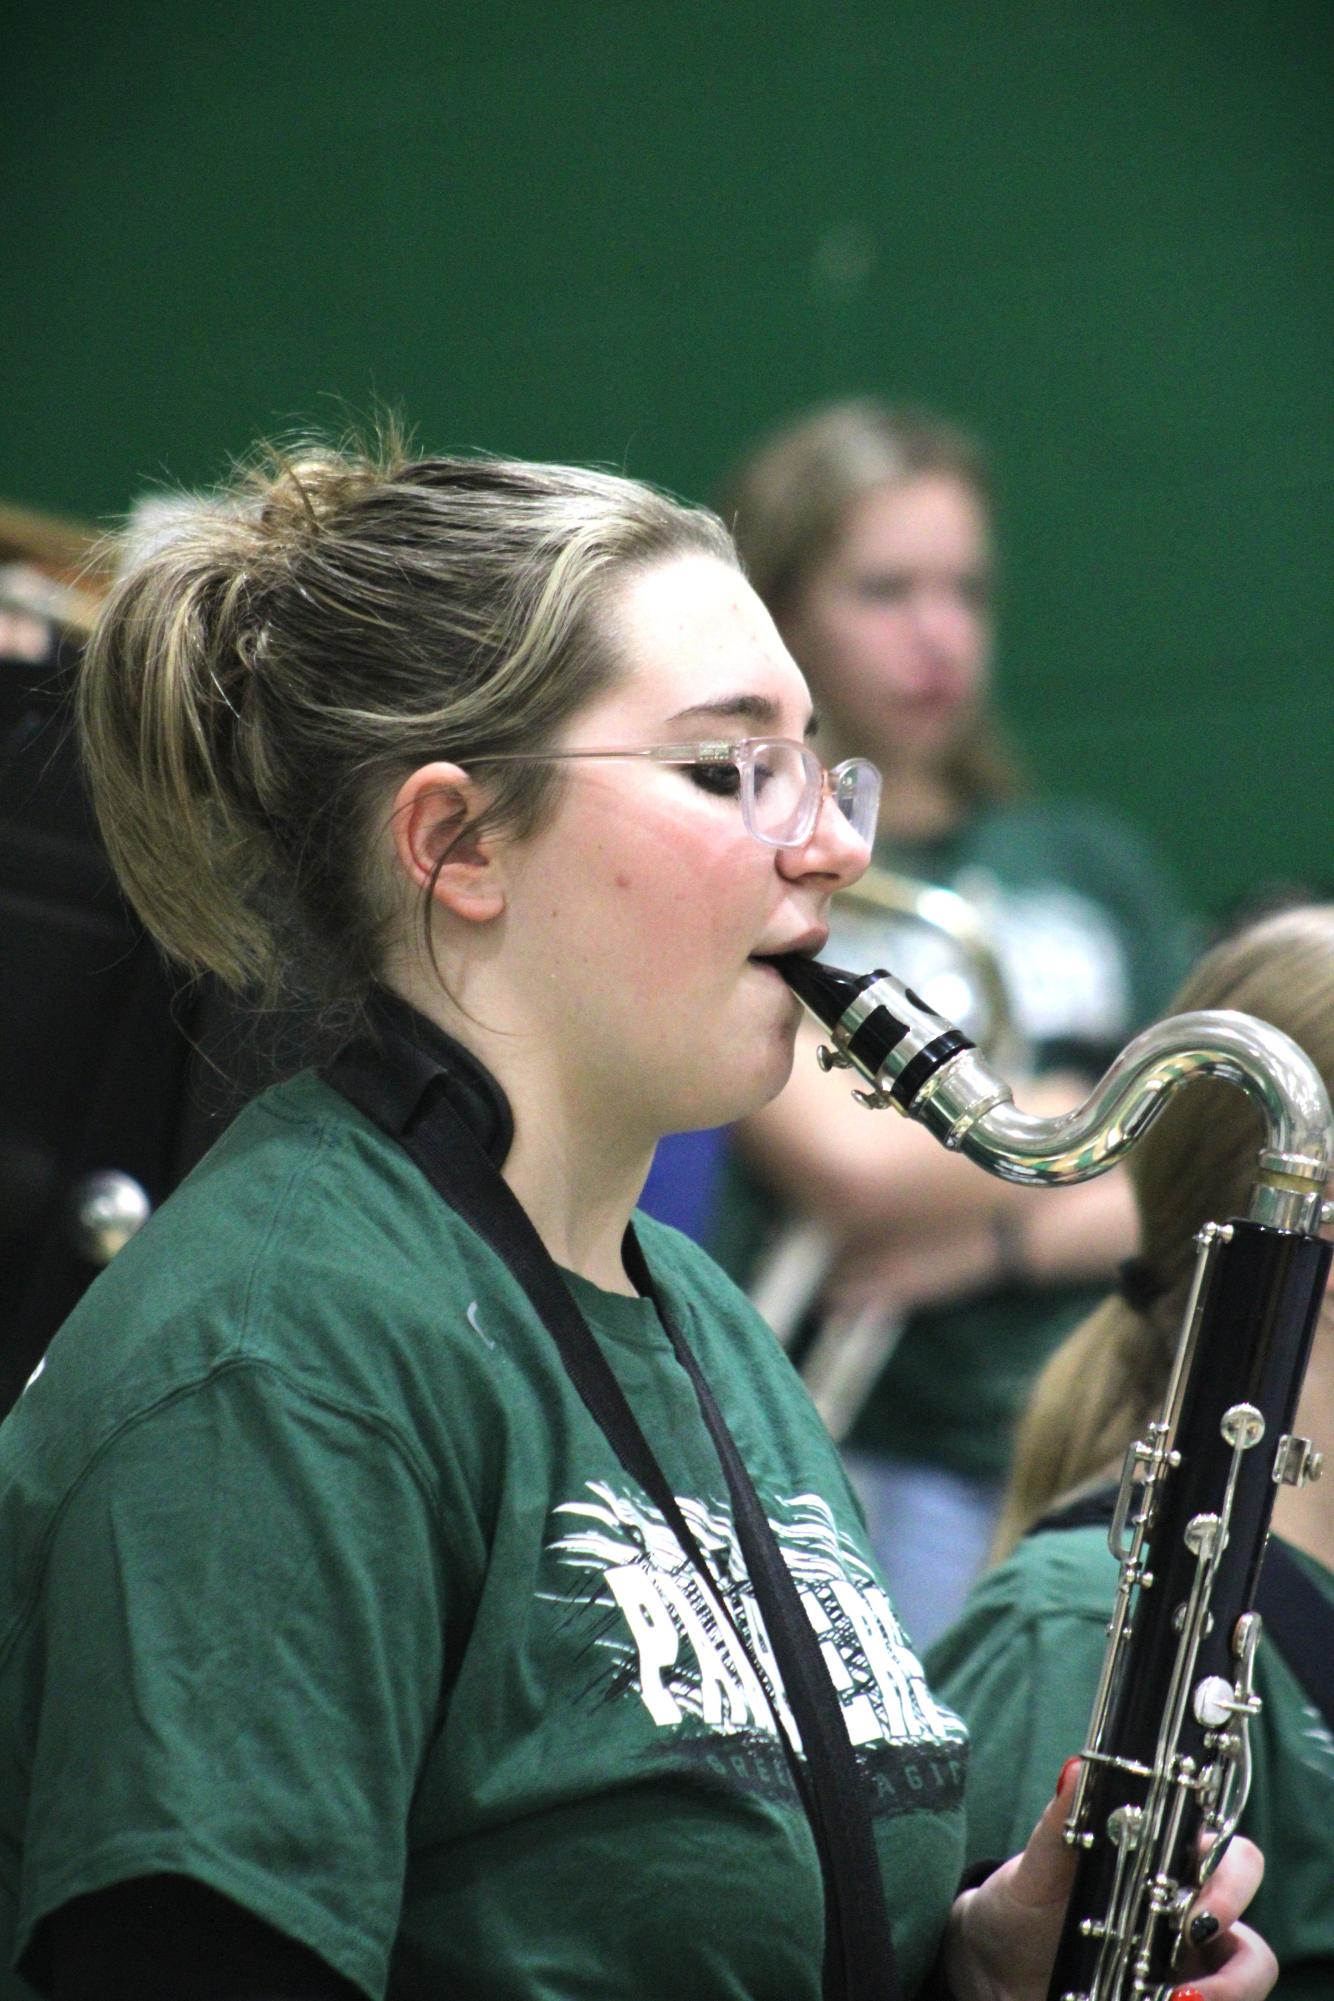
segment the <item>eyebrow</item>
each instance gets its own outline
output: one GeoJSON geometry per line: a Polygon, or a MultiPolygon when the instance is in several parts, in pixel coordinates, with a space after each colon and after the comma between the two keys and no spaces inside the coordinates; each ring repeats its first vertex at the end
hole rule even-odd
{"type": "MultiPolygon", "coordinates": [[[[739,694],[693,705],[673,714],[666,720],[670,723],[684,722],[699,717],[733,718],[768,728],[776,726],[780,713],[778,704],[769,698],[755,694],[739,694]]],[[[813,713],[804,733],[808,738],[815,734],[819,725],[819,718],[813,713]]]]}

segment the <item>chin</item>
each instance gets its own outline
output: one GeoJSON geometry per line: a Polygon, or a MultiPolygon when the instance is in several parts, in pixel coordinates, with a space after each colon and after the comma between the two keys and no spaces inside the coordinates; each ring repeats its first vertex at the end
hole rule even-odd
{"type": "Polygon", "coordinates": [[[779,1095],[790,1077],[793,1065],[792,1037],[780,1048],[771,1046],[763,1055],[759,1040],[749,1047],[734,1049],[738,1061],[722,1075],[709,1080],[697,1075],[693,1080],[688,1102],[678,1103],[670,1131],[698,1130],[730,1125],[758,1111],[779,1095]]]}
{"type": "MultiPolygon", "coordinates": [[[[732,1123],[763,1107],[782,1091],[792,1072],[797,1034],[802,1014],[800,1003],[776,974],[765,972],[742,993],[719,998],[695,1047],[696,1060],[678,1080],[684,1088],[674,1094],[677,1100],[671,1130],[703,1129],[732,1123]]],[[[687,1060],[678,1051],[677,1064],[684,1066],[687,1060]]]]}
{"type": "Polygon", "coordinates": [[[793,1069],[798,1015],[789,1030],[776,1037],[764,1053],[764,1060],[759,1060],[760,1051],[748,1052],[751,1059],[745,1067],[745,1074],[736,1076],[734,1095],[737,1106],[726,1115],[729,1122],[746,1116],[761,1109],[778,1096],[788,1083],[793,1069]]]}
{"type": "Polygon", "coordinates": [[[956,755],[965,734],[965,719],[958,711],[949,710],[912,718],[905,723],[900,733],[900,748],[907,747],[911,754],[922,760],[942,761],[956,755]]]}

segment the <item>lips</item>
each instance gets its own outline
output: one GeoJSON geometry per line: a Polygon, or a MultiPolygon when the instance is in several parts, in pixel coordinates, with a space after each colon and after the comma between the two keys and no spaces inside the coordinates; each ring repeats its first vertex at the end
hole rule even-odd
{"type": "Polygon", "coordinates": [[[823,926],[815,926],[791,939],[750,956],[751,962],[766,963],[776,958],[793,954],[813,957],[822,950],[828,939],[828,928],[823,926]]]}

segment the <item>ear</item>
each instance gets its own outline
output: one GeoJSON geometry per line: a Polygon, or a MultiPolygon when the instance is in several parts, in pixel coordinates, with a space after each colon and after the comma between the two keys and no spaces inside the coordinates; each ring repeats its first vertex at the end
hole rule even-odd
{"type": "Polygon", "coordinates": [[[398,863],[417,892],[430,891],[434,901],[454,915],[471,922],[486,922],[498,916],[506,905],[495,844],[485,832],[477,836],[469,829],[485,802],[480,788],[464,770],[451,763],[437,762],[419,767],[402,783],[392,805],[390,824],[398,863]]]}

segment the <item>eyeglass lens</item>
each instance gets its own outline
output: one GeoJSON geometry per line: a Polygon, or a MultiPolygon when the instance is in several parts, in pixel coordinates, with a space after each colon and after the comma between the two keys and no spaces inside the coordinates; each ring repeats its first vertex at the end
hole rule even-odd
{"type": "MultiPolygon", "coordinates": [[[[823,797],[823,770],[814,753],[804,746],[781,740],[767,740],[756,745],[748,773],[748,794],[753,832],[779,844],[799,843],[811,837],[823,797]]],[[[834,773],[834,800],[858,836],[869,844],[874,836],[879,798],[879,775],[866,760],[852,760],[834,773]]]]}
{"type": "Polygon", "coordinates": [[[869,846],[873,845],[877,827],[881,788],[880,774],[875,766],[865,759],[854,759],[839,767],[834,776],[836,801],[858,837],[869,846]]]}
{"type": "Polygon", "coordinates": [[[811,769],[815,762],[798,744],[775,740],[755,744],[748,772],[753,831],[771,840],[782,843],[805,837],[810,810],[811,769]]]}

